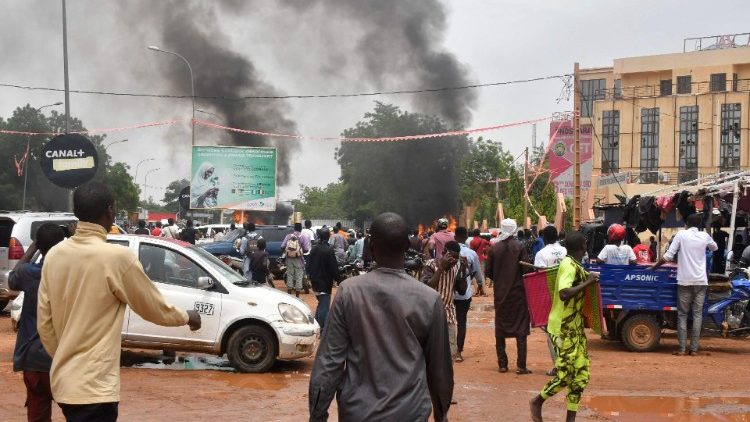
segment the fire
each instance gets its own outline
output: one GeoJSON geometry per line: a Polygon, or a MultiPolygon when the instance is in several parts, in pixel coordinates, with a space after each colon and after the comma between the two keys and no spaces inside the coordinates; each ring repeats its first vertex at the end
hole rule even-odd
{"type": "Polygon", "coordinates": [[[425,230],[425,227],[421,224],[419,224],[418,227],[418,231],[419,237],[421,237],[425,230]]]}
{"type": "Polygon", "coordinates": [[[450,215],[447,218],[449,221],[448,231],[452,232],[456,232],[455,231],[458,225],[457,220],[454,216],[450,215]]]}
{"type": "Polygon", "coordinates": [[[249,212],[238,210],[236,210],[233,215],[234,222],[238,224],[242,224],[247,221],[251,221],[258,225],[264,225],[265,223],[260,218],[250,215],[249,212]]]}
{"type": "MultiPolygon", "coordinates": [[[[438,219],[435,219],[430,226],[425,226],[421,224],[418,225],[418,232],[421,237],[424,232],[432,230],[434,231],[437,227],[438,223],[438,219]]],[[[458,222],[456,217],[452,215],[444,216],[449,222],[448,227],[448,231],[455,232],[458,225],[458,222]]]]}

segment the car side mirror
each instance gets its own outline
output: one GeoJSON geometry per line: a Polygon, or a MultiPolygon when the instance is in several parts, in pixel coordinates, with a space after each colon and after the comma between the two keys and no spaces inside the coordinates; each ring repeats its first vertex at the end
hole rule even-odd
{"type": "Polygon", "coordinates": [[[213,288],[214,282],[212,278],[204,276],[205,277],[199,277],[197,281],[197,288],[203,290],[208,290],[212,288],[213,288]]]}

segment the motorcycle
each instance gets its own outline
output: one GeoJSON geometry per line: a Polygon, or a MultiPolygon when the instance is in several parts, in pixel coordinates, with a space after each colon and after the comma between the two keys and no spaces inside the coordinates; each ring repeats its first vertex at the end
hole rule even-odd
{"type": "Polygon", "coordinates": [[[424,264],[424,260],[421,253],[413,249],[408,249],[405,255],[405,269],[407,273],[418,280],[419,280],[424,264]]]}
{"type": "Polygon", "coordinates": [[[750,270],[742,268],[737,268],[730,274],[725,283],[721,283],[721,289],[712,288],[717,284],[709,284],[709,290],[708,307],[706,311],[706,315],[720,331],[723,337],[731,336],[742,337],[750,335],[750,270]]]}

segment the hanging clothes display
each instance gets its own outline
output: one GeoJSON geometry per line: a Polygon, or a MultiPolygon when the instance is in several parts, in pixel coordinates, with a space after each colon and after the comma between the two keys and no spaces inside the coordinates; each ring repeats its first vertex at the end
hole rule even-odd
{"type": "Polygon", "coordinates": [[[654,234],[658,231],[662,224],[661,212],[656,204],[656,198],[652,196],[648,196],[646,197],[641,197],[639,204],[640,221],[636,229],[638,232],[642,232],[648,229],[654,234]]]}

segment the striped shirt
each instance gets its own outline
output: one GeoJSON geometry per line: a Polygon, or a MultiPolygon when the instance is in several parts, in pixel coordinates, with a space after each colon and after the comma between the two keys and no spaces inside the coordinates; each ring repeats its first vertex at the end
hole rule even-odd
{"type": "MultiPolygon", "coordinates": [[[[456,264],[451,268],[441,274],[436,290],[440,296],[445,308],[446,317],[448,324],[456,324],[456,314],[454,300],[455,281],[457,277],[460,265],[456,264]]],[[[437,270],[438,260],[432,259],[425,262],[422,273],[422,282],[428,282],[437,270]]]]}

